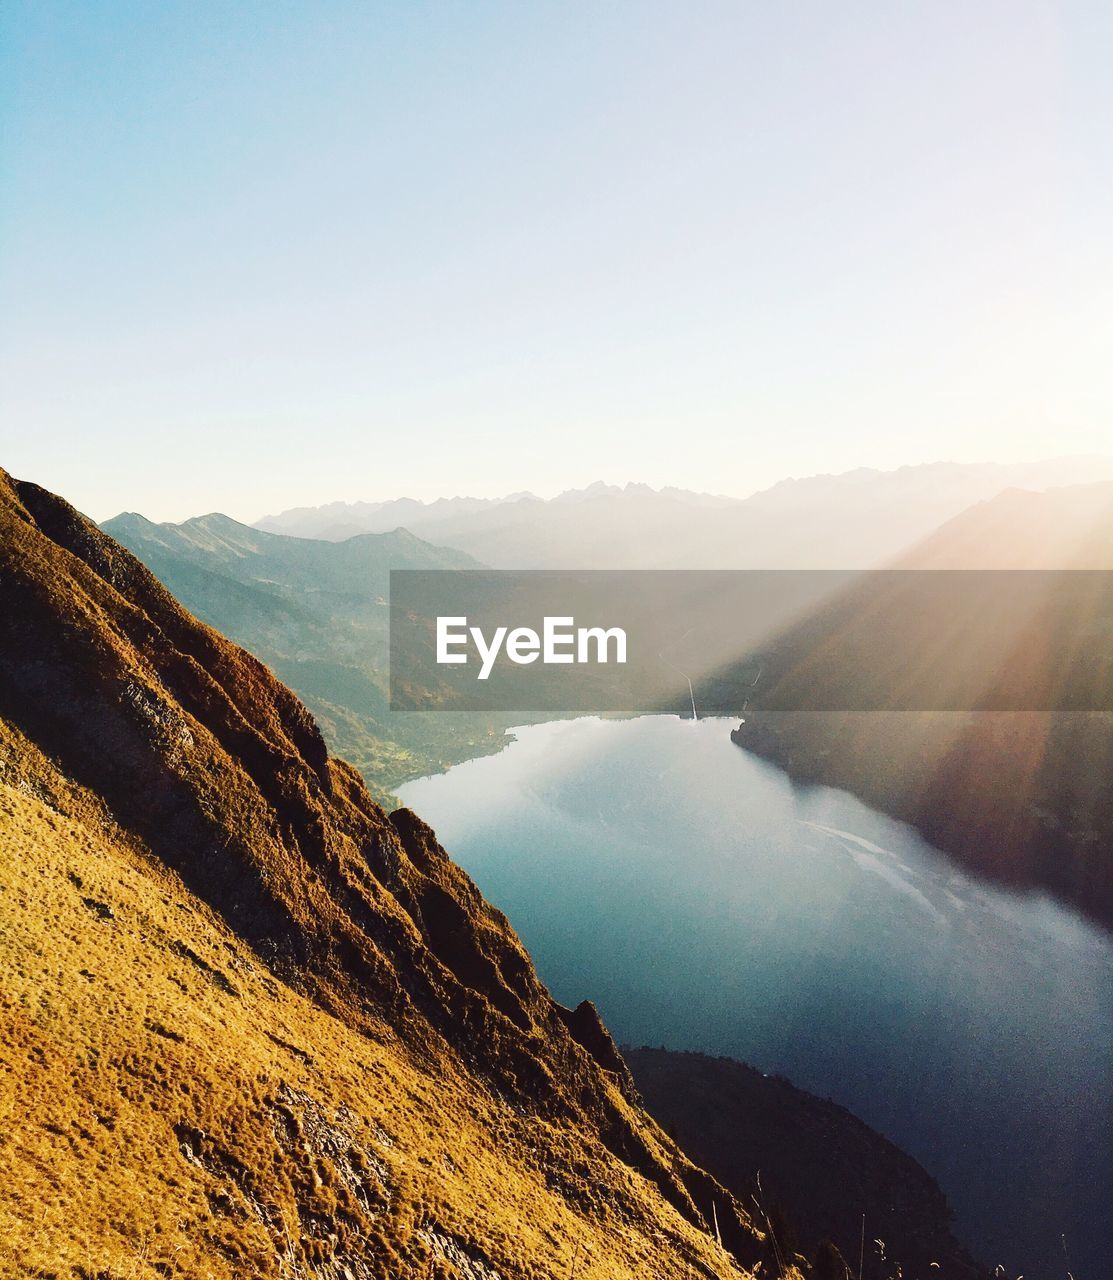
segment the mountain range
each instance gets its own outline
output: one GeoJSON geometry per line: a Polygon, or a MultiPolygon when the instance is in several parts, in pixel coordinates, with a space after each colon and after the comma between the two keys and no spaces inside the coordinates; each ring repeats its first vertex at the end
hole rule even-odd
{"type": "Polygon", "coordinates": [[[599,499],[662,497],[688,506],[703,507],[731,506],[735,500],[724,496],[705,494],[667,486],[658,491],[645,484],[631,483],[620,486],[597,481],[582,489],[564,491],[547,502],[528,490],[493,499],[465,497],[440,498],[427,502],[406,497],[376,502],[335,502],[316,507],[293,508],[258,520],[254,527],[270,532],[340,541],[359,533],[391,531],[401,526],[414,528],[462,518],[504,507],[511,509],[505,515],[511,516],[546,505],[573,506],[599,499]]]}
{"type": "MultiPolygon", "coordinates": [[[[331,756],[310,713],[262,662],[186,612],[141,562],[59,498],[0,472],[0,990],[0,1101],[3,1105],[0,1265],[3,1274],[95,1280],[166,1277],[311,1277],[315,1280],[533,1280],[561,1277],[846,1277],[837,1248],[821,1240],[814,1262],[791,1249],[784,1219],[743,1200],[689,1159],[647,1112],[628,1068],[588,999],[568,1009],[550,997],[505,916],[490,906],[413,812],[380,808],[351,766],[331,756]]],[[[898,1176],[871,1180],[870,1205],[900,1204],[912,1223],[930,1221],[948,1276],[982,1276],[949,1235],[936,1195],[913,1164],[889,1161],[898,1176]]],[[[824,1182],[835,1150],[809,1106],[773,1087],[755,1104],[784,1117],[786,1145],[801,1125],[815,1128],[801,1160],[797,1211],[811,1232],[807,1177],[824,1182]]],[[[239,534],[220,525],[191,531],[234,560],[239,534]]],[[[891,1270],[870,1258],[868,1280],[888,1280],[891,1270]]],[[[844,1215],[853,1223],[862,1199],[849,1196],[844,1215]]]]}
{"type": "Polygon", "coordinates": [[[501,747],[509,720],[463,714],[449,718],[389,712],[388,702],[389,570],[475,568],[476,562],[464,553],[431,545],[407,531],[358,535],[339,543],[277,535],[246,526],[218,513],[175,524],[156,524],[135,513],[124,513],[104,523],[103,529],[138,557],[195,615],[261,658],[308,703],[331,748],[356,767],[381,800],[402,782],[501,747]]]}
{"type": "Polygon", "coordinates": [[[600,483],[545,501],[527,493],[498,500],[454,498],[426,504],[407,499],[384,503],[334,503],[322,508],[300,508],[261,520],[258,528],[297,536],[337,539],[366,531],[384,532],[401,526],[438,545],[467,553],[489,567],[521,569],[605,569],[866,568],[878,565],[910,548],[966,509],[1011,487],[1041,490],[1113,479],[1113,457],[1053,459],[1033,464],[927,464],[886,471],[864,468],[840,474],[786,480],[742,500],[636,484],[619,487],[600,483]]]}
{"type": "MultiPolygon", "coordinates": [[[[846,787],[877,807],[915,824],[928,838],[976,870],[1013,884],[1047,889],[1104,923],[1113,922],[1113,870],[1102,852],[1113,839],[1113,796],[1103,781],[1113,756],[1108,717],[1023,714],[760,714],[753,710],[735,740],[777,761],[796,777],[846,787]]],[[[385,592],[389,567],[473,568],[478,562],[465,551],[433,545],[405,530],[356,536],[341,542],[271,534],[214,514],[176,525],[156,525],[137,515],[122,515],[103,526],[142,559],[197,615],[258,654],[308,702],[332,748],[352,761],[380,799],[405,780],[499,748],[512,717],[388,712],[385,592]]],[[[598,486],[546,503],[530,498],[470,507],[429,523],[444,533],[452,523],[527,507],[536,519],[516,544],[528,560],[530,536],[541,539],[553,559],[569,538],[548,539],[545,521],[554,521],[597,549],[577,544],[591,568],[615,552],[595,538],[599,524],[615,514],[632,530],[651,509],[668,509],[671,517],[646,539],[645,554],[666,533],[673,554],[683,541],[676,527],[694,527],[702,538],[707,520],[740,519],[796,531],[744,546],[738,559],[764,554],[764,566],[835,556],[835,548],[856,547],[857,563],[909,569],[1048,569],[1113,567],[1113,480],[1067,485],[1081,470],[1089,480],[1111,467],[1107,459],[1064,459],[1028,467],[934,465],[786,481],[741,503],[694,494],[598,486]],[[971,502],[909,547],[901,542],[937,513],[971,502]]],[[[831,671],[838,685],[849,673],[831,671]]]]}

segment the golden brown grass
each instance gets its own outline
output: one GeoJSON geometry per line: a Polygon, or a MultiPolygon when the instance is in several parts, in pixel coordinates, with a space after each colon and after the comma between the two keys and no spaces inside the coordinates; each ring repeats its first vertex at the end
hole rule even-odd
{"type": "Polygon", "coordinates": [[[375,1278],[457,1276],[470,1280],[558,1277],[615,1277],[728,1276],[736,1264],[707,1234],[713,1208],[736,1260],[760,1257],[761,1234],[729,1193],[686,1159],[641,1109],[626,1070],[590,1007],[564,1011],[543,987],[514,932],[412,814],[386,815],[349,765],[331,759],[310,714],[262,664],[189,616],[135,559],[58,498],[0,473],[0,1117],[0,1274],[103,1280],[134,1276],[375,1278]]]}
{"type": "Polygon", "coordinates": [[[275,979],[213,913],[107,820],[94,799],[65,784],[26,742],[0,730],[0,940],[0,1275],[90,1278],[298,1276],[413,1277],[458,1275],[451,1241],[505,1276],[566,1277],[578,1244],[580,1277],[729,1275],[733,1265],[711,1239],[683,1220],[650,1185],[580,1131],[521,1113],[457,1069],[438,1075],[417,1066],[384,1026],[380,1039],[357,1033],[275,979]]]}

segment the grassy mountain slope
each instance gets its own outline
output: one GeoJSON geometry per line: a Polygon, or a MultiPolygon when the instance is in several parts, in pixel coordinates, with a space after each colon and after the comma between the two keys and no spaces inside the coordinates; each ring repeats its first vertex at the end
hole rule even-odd
{"type": "Polygon", "coordinates": [[[472,715],[435,716],[390,712],[387,685],[389,571],[393,568],[468,568],[477,563],[463,553],[432,546],[404,530],[380,534],[364,534],[336,543],[278,535],[254,529],[216,513],[177,524],[155,524],[132,512],[106,522],[103,529],[140,558],[185,606],[207,623],[258,655],[304,699],[320,724],[329,747],[356,766],[379,800],[388,800],[392,789],[407,780],[502,747],[508,721],[472,715]]]}
{"type": "Polygon", "coordinates": [[[305,707],[255,659],[188,615],[138,561],[58,498],[0,474],[0,878],[4,918],[0,936],[0,1111],[3,1115],[0,1274],[94,1278],[171,1276],[468,1277],[624,1276],[728,1276],[763,1255],[761,1233],[730,1194],[687,1160],[641,1108],[626,1069],[590,1004],[564,1010],[547,993],[506,919],[488,905],[415,816],[377,807],[352,768],[332,758],[305,707]],[[725,1249],[708,1231],[715,1216],[725,1249]]]}

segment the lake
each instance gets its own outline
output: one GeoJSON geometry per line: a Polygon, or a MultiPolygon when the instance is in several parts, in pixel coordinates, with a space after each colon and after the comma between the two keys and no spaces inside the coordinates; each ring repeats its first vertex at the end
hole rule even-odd
{"type": "Polygon", "coordinates": [[[911,831],[836,789],[794,786],[784,773],[730,743],[731,721],[656,716],[621,722],[587,718],[518,729],[505,751],[403,786],[400,799],[435,827],[442,843],[512,921],[556,998],[569,1006],[591,997],[618,1041],[732,1055],[845,1105],[913,1155],[939,1180],[956,1211],[956,1232],[985,1263],[1002,1262],[1029,1279],[1064,1276],[1063,1234],[1076,1280],[1097,1280],[1113,1255],[1113,940],[1041,895],[1021,896],[973,879],[911,831]]]}

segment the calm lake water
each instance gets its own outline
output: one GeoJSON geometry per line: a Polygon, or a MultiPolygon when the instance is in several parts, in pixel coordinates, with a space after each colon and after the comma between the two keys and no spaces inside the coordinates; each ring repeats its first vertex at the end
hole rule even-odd
{"type": "Polygon", "coordinates": [[[730,1054],[840,1102],[916,1156],[943,1186],[956,1210],[956,1232],[990,1265],[1002,1261],[1028,1278],[1065,1276],[1061,1236],[1065,1233],[1075,1280],[1100,1280],[1113,1257],[1113,941],[1042,897],[1020,897],[969,878],[905,826],[882,817],[841,791],[794,787],[783,773],[730,743],[731,721],[652,717],[629,721],[583,719],[520,729],[506,751],[403,786],[401,799],[435,827],[442,842],[514,924],[553,993],[568,1005],[590,996],[619,1041],[730,1054]]]}

